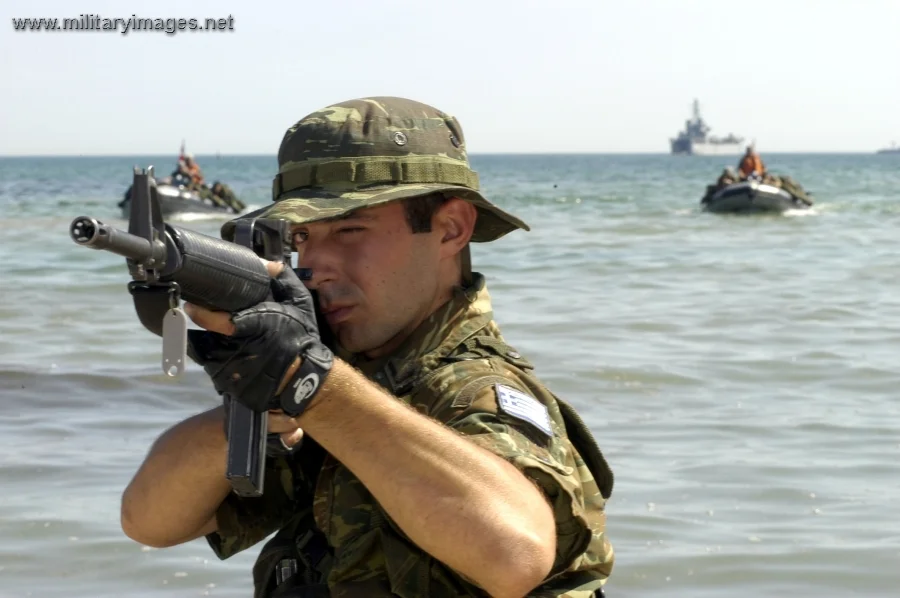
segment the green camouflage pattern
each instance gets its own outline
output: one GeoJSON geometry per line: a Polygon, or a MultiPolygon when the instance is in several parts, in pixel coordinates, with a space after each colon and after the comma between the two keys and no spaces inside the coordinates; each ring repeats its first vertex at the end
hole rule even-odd
{"type": "Polygon", "coordinates": [[[292,459],[288,456],[268,457],[266,461],[263,495],[257,498],[241,497],[233,493],[229,494],[217,512],[218,531],[208,535],[206,539],[219,559],[226,559],[256,544],[281,528],[299,512],[310,505],[315,489],[318,467],[305,461],[302,449],[299,458],[292,459]]]}
{"type": "MultiPolygon", "coordinates": [[[[614,552],[606,534],[606,498],[599,488],[610,486],[612,473],[600,455],[604,471],[592,472],[581,455],[585,448],[572,445],[556,397],[532,374],[533,366],[505,342],[493,317],[491,301],[483,276],[475,272],[473,286],[458,290],[454,299],[427,319],[393,355],[373,361],[347,354],[339,355],[400,400],[464,435],[475,443],[512,463],[543,491],[555,515],[558,547],[552,571],[543,585],[528,595],[538,597],[590,598],[604,585],[613,568],[614,552]],[[496,384],[507,385],[536,399],[548,408],[553,436],[548,435],[529,422],[507,414],[499,408],[496,384]]],[[[428,597],[486,596],[482,589],[422,551],[399,529],[355,475],[327,454],[317,481],[312,507],[316,527],[323,532],[333,550],[327,582],[332,596],[348,598],[400,596],[405,598],[428,597]]],[[[255,499],[229,498],[218,511],[219,530],[212,545],[222,559],[257,543],[286,518],[288,482],[283,490],[255,499]],[[247,504],[259,500],[281,514],[261,515],[262,508],[247,504]]]]}
{"type": "Polygon", "coordinates": [[[209,189],[212,196],[211,199],[221,206],[230,208],[238,213],[246,208],[246,205],[241,201],[230,187],[223,183],[216,181],[209,189]]]}
{"type": "MultiPolygon", "coordinates": [[[[288,129],[283,138],[278,155],[279,171],[273,182],[273,204],[245,215],[240,218],[277,218],[300,224],[340,217],[352,211],[393,201],[438,193],[470,201],[479,210],[472,242],[490,242],[516,229],[530,230],[526,224],[487,200],[480,192],[477,174],[470,167],[461,126],[455,118],[430,106],[408,99],[392,97],[369,97],[342,102],[309,114],[288,129]]],[[[232,220],[221,227],[222,237],[230,241],[236,225],[232,220]]]]}

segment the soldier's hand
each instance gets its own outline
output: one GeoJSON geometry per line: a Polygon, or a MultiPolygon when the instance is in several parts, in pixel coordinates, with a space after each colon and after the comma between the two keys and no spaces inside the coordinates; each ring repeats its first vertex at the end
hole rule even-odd
{"type": "MultiPolygon", "coordinates": [[[[232,320],[232,314],[227,312],[211,310],[188,303],[184,303],[184,310],[194,323],[208,331],[218,333],[227,336],[233,336],[235,332],[235,326],[232,320]]],[[[265,265],[270,277],[275,278],[283,271],[284,265],[279,262],[273,262],[260,258],[260,261],[265,265]]]]}
{"type": "Polygon", "coordinates": [[[322,344],[319,334],[312,295],[293,271],[280,263],[263,260],[270,275],[274,276],[271,285],[274,300],[261,303],[236,313],[217,312],[186,303],[185,310],[192,320],[206,331],[191,330],[188,334],[189,354],[193,360],[202,365],[220,394],[227,393],[251,409],[258,412],[284,408],[295,415],[303,409],[292,392],[288,398],[278,396],[301,362],[300,357],[310,357],[312,364],[319,364],[326,371],[315,379],[322,381],[330,368],[332,353],[322,344]]]}

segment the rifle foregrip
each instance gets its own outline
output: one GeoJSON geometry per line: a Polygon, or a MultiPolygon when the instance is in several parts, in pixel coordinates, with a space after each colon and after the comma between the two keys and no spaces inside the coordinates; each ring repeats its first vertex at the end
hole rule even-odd
{"type": "Polygon", "coordinates": [[[186,301],[204,307],[231,312],[243,310],[266,300],[270,291],[270,277],[259,256],[249,248],[189,230],[167,225],[171,237],[182,257],[182,265],[173,278],[181,286],[181,296],[186,301]]]}

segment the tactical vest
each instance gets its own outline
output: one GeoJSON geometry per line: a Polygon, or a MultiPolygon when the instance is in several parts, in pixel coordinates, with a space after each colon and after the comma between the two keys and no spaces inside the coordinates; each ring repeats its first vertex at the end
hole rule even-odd
{"type": "MultiPolygon", "coordinates": [[[[401,400],[414,400],[418,390],[424,388],[443,366],[466,361],[487,360],[499,360],[513,367],[519,376],[529,381],[529,387],[542,389],[555,400],[565,425],[566,434],[593,476],[604,500],[609,500],[614,484],[614,476],[592,434],[574,408],[551,392],[530,373],[534,366],[500,338],[476,333],[448,355],[429,367],[413,369],[397,367],[391,362],[374,375],[374,379],[401,400]]],[[[253,570],[255,598],[323,598],[331,596],[326,582],[333,554],[324,534],[316,526],[311,509],[305,509],[294,516],[262,549],[253,570]]],[[[509,378],[500,378],[488,369],[474,374],[456,400],[463,400],[496,383],[510,384],[509,378]]],[[[600,584],[586,580],[587,587],[598,597],[604,596],[600,584]]],[[[303,450],[307,450],[306,442],[321,450],[310,438],[305,438],[303,450]]],[[[370,595],[383,595],[384,589],[380,587],[370,595]]]]}

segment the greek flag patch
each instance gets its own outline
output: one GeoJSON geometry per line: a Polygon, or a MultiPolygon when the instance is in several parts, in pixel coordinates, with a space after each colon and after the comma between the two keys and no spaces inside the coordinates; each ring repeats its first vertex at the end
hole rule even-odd
{"type": "Polygon", "coordinates": [[[499,407],[506,414],[532,424],[549,436],[554,436],[547,407],[536,399],[516,389],[500,384],[495,384],[499,407]]]}

